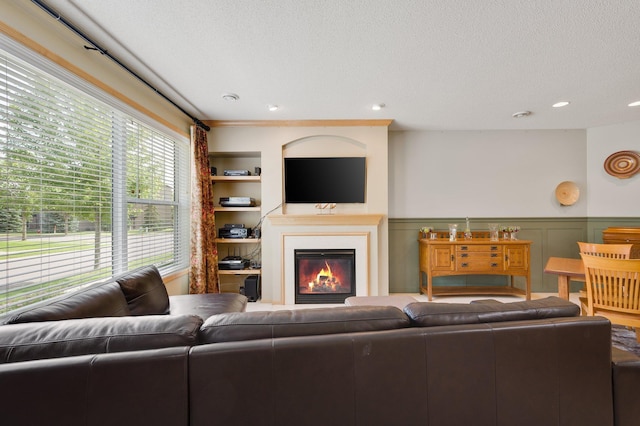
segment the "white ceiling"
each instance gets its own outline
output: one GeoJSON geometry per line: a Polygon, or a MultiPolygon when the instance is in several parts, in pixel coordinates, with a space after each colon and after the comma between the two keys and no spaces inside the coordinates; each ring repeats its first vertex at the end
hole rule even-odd
{"type": "Polygon", "coordinates": [[[394,119],[391,129],[437,130],[486,129],[582,129],[640,119],[640,107],[627,107],[630,102],[640,100],[640,0],[107,0],[44,0],[50,6],[194,116],[202,120],[394,119]],[[239,102],[224,101],[220,96],[228,91],[240,95],[239,102]],[[527,118],[514,119],[511,114],[526,109],[533,113],[527,118]],[[564,99],[572,103],[565,108],[554,108],[550,105],[564,99]],[[383,103],[387,106],[377,113],[371,110],[372,103],[383,103]],[[268,103],[281,106],[277,112],[267,111],[268,103]]]}

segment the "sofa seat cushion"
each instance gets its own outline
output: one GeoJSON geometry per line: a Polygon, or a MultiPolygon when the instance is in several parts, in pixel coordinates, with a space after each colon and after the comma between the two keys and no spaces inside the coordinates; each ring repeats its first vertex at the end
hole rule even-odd
{"type": "Polygon", "coordinates": [[[200,337],[200,343],[209,343],[311,335],[319,335],[396,329],[408,327],[410,323],[406,315],[398,307],[388,306],[355,306],[352,307],[315,308],[261,312],[257,311],[251,312],[215,315],[207,319],[201,328],[200,337]]]}
{"type": "Polygon", "coordinates": [[[206,294],[200,294],[178,295],[170,296],[170,315],[196,315],[200,317],[204,320],[213,315],[218,314],[236,312],[244,312],[248,301],[247,297],[243,295],[234,293],[210,293],[206,294]]]}
{"type": "Polygon", "coordinates": [[[493,301],[486,303],[474,303],[468,304],[448,303],[418,302],[407,305],[404,310],[410,319],[413,325],[426,327],[447,325],[484,323],[527,320],[560,317],[574,317],[580,314],[579,306],[569,301],[553,296],[542,299],[508,303],[500,303],[493,301]]]}
{"type": "Polygon", "coordinates": [[[3,318],[2,323],[9,324],[24,323],[42,321],[50,321],[96,317],[113,317],[130,315],[128,304],[118,284],[111,281],[75,291],[69,293],[26,308],[20,309],[11,313],[7,317],[3,318]]]}
{"type": "Polygon", "coordinates": [[[128,272],[116,278],[127,301],[131,315],[156,315],[167,314],[169,311],[169,298],[166,287],[158,270],[154,265],[139,268],[128,272]]]}
{"type": "Polygon", "coordinates": [[[180,346],[191,346],[197,343],[197,336],[203,320],[196,316],[157,316],[106,318],[93,318],[6,325],[0,327],[0,363],[4,363],[91,354],[131,351],[180,346]]]}

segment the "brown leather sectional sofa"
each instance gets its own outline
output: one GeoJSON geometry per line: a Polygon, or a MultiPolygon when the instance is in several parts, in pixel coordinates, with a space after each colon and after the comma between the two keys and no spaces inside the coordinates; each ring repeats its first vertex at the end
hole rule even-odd
{"type": "MultiPolygon", "coordinates": [[[[0,326],[0,417],[3,424],[126,425],[465,425],[636,425],[640,416],[637,399],[640,388],[640,358],[618,350],[612,352],[609,320],[597,317],[580,317],[576,306],[555,297],[516,303],[485,302],[468,304],[412,303],[403,310],[390,306],[359,306],[244,313],[246,302],[241,295],[179,296],[190,301],[160,303],[157,270],[146,268],[132,274],[138,279],[132,289],[116,281],[128,307],[116,302],[105,314],[105,303],[98,303],[101,315],[90,318],[91,309],[71,304],[70,297],[2,319],[6,325],[0,326]],[[81,313],[64,320],[61,311],[81,313]],[[153,309],[141,302],[146,298],[153,309]]],[[[75,298],[93,304],[94,297],[75,298]]]]}

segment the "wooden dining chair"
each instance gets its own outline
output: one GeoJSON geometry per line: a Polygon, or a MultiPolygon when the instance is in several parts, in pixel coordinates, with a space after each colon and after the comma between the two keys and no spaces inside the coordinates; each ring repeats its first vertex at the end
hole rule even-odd
{"type": "Polygon", "coordinates": [[[604,244],[580,242],[577,242],[581,253],[608,258],[629,259],[631,250],[633,244],[604,244]]]}
{"type": "Polygon", "coordinates": [[[608,318],[612,323],[634,328],[636,332],[636,338],[640,343],[640,259],[623,259],[609,258],[586,254],[581,254],[584,263],[586,284],[586,298],[580,297],[582,314],[589,316],[597,315],[608,318]]]}

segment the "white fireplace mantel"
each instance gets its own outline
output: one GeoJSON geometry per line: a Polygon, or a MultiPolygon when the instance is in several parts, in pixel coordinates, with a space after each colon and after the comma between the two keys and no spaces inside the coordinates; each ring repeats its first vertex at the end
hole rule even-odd
{"type": "Polygon", "coordinates": [[[359,226],[378,226],[383,218],[383,215],[373,214],[354,214],[350,215],[338,214],[319,214],[315,215],[270,215],[269,219],[274,226],[317,226],[340,225],[347,226],[354,225],[359,226]]]}
{"type": "Polygon", "coordinates": [[[386,282],[380,279],[379,267],[381,255],[382,228],[385,222],[385,216],[380,214],[324,214],[308,215],[286,214],[266,216],[269,224],[265,230],[268,235],[262,236],[269,244],[263,244],[263,250],[273,256],[272,261],[263,266],[264,274],[262,284],[263,295],[270,295],[273,303],[289,304],[293,303],[294,274],[293,269],[293,254],[295,249],[304,248],[356,248],[356,292],[357,296],[383,295],[387,293],[386,282]]]}

